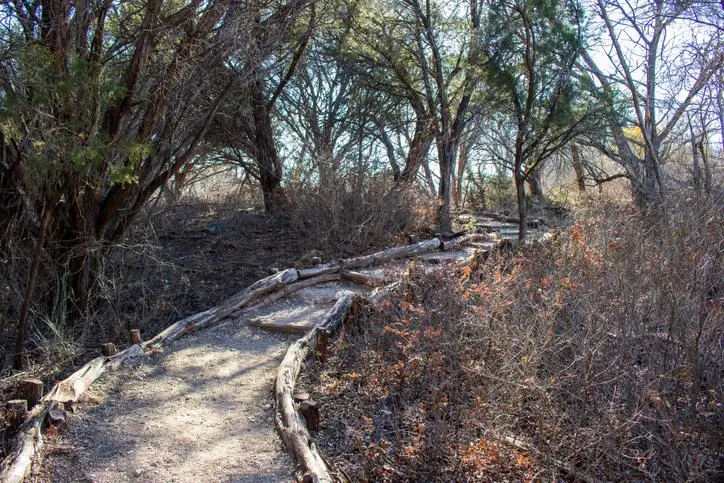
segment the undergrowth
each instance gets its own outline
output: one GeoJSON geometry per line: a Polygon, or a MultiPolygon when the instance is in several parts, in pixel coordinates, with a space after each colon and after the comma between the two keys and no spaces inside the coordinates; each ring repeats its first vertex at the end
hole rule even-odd
{"type": "Polygon", "coordinates": [[[501,254],[446,273],[426,275],[412,264],[409,275],[364,326],[344,329],[327,364],[308,376],[324,408],[326,429],[320,433],[322,447],[353,480],[474,481],[581,479],[681,481],[721,479],[724,475],[722,404],[722,267],[723,213],[716,203],[705,208],[684,202],[653,223],[627,208],[599,207],[585,214],[584,221],[556,234],[550,243],[507,256],[501,254]]]}

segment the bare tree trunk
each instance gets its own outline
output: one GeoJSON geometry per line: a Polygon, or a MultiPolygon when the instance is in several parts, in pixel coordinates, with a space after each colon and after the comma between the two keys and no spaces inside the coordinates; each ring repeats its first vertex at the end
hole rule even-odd
{"type": "Polygon", "coordinates": [[[453,200],[455,208],[459,210],[462,209],[463,201],[463,181],[464,173],[468,163],[469,153],[469,139],[464,139],[460,144],[455,173],[453,173],[453,200]]]}
{"type": "Polygon", "coordinates": [[[575,173],[577,186],[579,193],[585,192],[585,173],[581,157],[580,146],[575,143],[571,143],[570,149],[571,151],[572,165],[575,173]]]}
{"type": "Polygon", "coordinates": [[[265,212],[273,212],[283,205],[284,195],[281,190],[282,170],[282,164],[275,146],[270,111],[263,90],[262,80],[258,76],[251,86],[252,104],[254,123],[254,156],[260,170],[260,182],[263,193],[265,212]]]}
{"type": "Polygon", "coordinates": [[[430,120],[418,114],[418,118],[415,124],[415,129],[412,141],[411,141],[405,165],[399,177],[399,183],[408,186],[412,185],[417,179],[417,175],[420,167],[427,161],[428,153],[434,137],[430,120]]]}
{"type": "Polygon", "coordinates": [[[530,172],[526,178],[530,191],[531,197],[538,199],[543,198],[543,192],[540,179],[541,173],[540,175],[541,164],[534,169],[530,172]]]}
{"type": "Polygon", "coordinates": [[[442,237],[452,233],[452,223],[450,214],[451,194],[451,179],[452,169],[455,162],[456,147],[454,142],[449,133],[438,136],[438,146],[440,173],[440,178],[438,196],[438,213],[439,231],[442,237]]]}
{"type": "Polygon", "coordinates": [[[525,192],[525,178],[521,168],[516,169],[514,176],[519,218],[519,240],[523,241],[527,234],[527,208],[525,192]]]}

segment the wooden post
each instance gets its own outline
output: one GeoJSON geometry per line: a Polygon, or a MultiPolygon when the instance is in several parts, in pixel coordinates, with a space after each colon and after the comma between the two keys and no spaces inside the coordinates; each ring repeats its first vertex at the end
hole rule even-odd
{"type": "Polygon", "coordinates": [[[140,331],[139,329],[133,329],[129,330],[129,337],[131,344],[140,344],[142,341],[140,331]]]}
{"type": "Polygon", "coordinates": [[[42,398],[44,389],[43,383],[40,379],[30,378],[21,381],[19,393],[19,398],[27,400],[28,408],[32,409],[42,398]]]}
{"type": "Polygon", "coordinates": [[[317,333],[316,357],[320,362],[324,362],[326,359],[326,353],[330,334],[328,330],[324,329],[320,329],[317,333]]]}
{"type": "Polygon", "coordinates": [[[109,357],[114,355],[118,353],[117,349],[113,343],[104,343],[101,347],[101,352],[104,357],[109,357]]]}
{"type": "Polygon", "coordinates": [[[314,400],[310,399],[306,399],[299,404],[299,411],[304,417],[306,421],[307,425],[307,429],[312,430],[318,430],[320,425],[320,413],[318,404],[314,400]]]}
{"type": "Polygon", "coordinates": [[[53,402],[49,407],[47,414],[48,422],[60,432],[62,432],[67,429],[67,412],[62,408],[58,406],[57,402],[53,402]]]}
{"type": "Polygon", "coordinates": [[[12,432],[24,422],[27,412],[28,407],[26,399],[15,399],[7,401],[6,408],[5,418],[12,432]]]}

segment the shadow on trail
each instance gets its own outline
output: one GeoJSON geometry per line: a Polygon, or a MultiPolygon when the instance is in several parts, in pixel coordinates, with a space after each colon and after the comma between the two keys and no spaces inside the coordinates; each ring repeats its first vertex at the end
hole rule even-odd
{"type": "Polygon", "coordinates": [[[98,396],[80,401],[78,413],[71,419],[69,432],[61,440],[73,450],[49,455],[50,480],[121,481],[288,481],[293,464],[284,451],[274,429],[271,391],[276,370],[289,342],[296,337],[269,333],[246,326],[244,321],[224,324],[180,339],[162,352],[143,359],[136,367],[124,369],[114,374],[98,388],[98,396]]]}

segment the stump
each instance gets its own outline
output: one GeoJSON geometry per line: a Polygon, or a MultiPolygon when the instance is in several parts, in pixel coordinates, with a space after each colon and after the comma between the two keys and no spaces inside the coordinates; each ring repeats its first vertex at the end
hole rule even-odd
{"type": "Polygon", "coordinates": [[[139,329],[133,329],[129,330],[129,337],[131,344],[140,344],[142,341],[140,331],[139,329]]]}
{"type": "Polygon", "coordinates": [[[317,402],[311,399],[306,399],[299,404],[299,411],[304,417],[306,421],[307,425],[307,429],[312,430],[318,430],[320,425],[320,415],[319,406],[317,402]]]}
{"type": "Polygon", "coordinates": [[[7,401],[5,411],[5,418],[10,427],[14,430],[20,426],[24,421],[27,413],[28,405],[27,401],[24,399],[15,399],[7,401]]]}
{"type": "Polygon", "coordinates": [[[326,359],[326,355],[330,332],[325,329],[320,329],[317,334],[316,359],[323,363],[326,359]]]}
{"type": "Polygon", "coordinates": [[[104,343],[101,347],[101,351],[102,355],[106,357],[110,357],[118,353],[116,346],[112,343],[104,343]]]}
{"type": "Polygon", "coordinates": [[[28,408],[32,409],[42,399],[44,388],[43,383],[40,379],[30,378],[21,381],[19,393],[19,398],[27,400],[28,408]]]}
{"type": "Polygon", "coordinates": [[[67,412],[61,408],[56,403],[50,405],[47,413],[47,417],[48,421],[51,426],[56,428],[59,433],[67,429],[67,412]]]}

